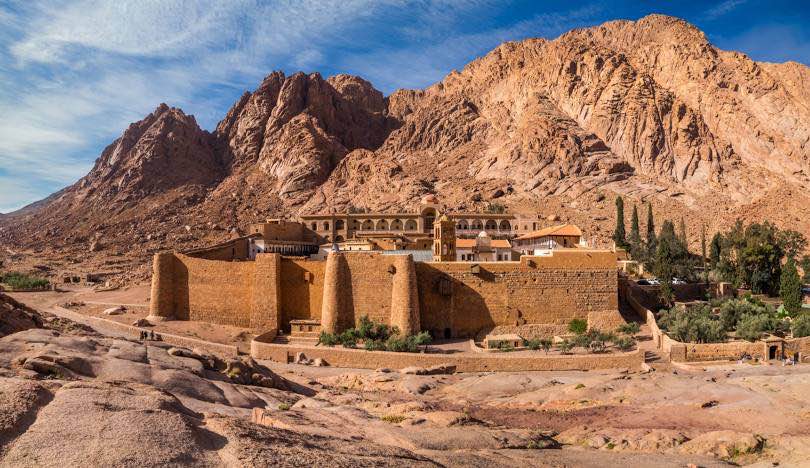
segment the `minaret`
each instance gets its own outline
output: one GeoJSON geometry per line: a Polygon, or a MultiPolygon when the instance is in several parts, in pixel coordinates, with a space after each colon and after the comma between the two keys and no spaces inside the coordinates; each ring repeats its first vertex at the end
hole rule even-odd
{"type": "Polygon", "coordinates": [[[456,261],[455,223],[446,216],[448,215],[442,215],[434,224],[433,262],[441,262],[456,261]]]}

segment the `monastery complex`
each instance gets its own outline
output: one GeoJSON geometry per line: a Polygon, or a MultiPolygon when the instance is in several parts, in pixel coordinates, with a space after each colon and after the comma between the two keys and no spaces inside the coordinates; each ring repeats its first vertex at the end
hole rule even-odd
{"type": "MultiPolygon", "coordinates": [[[[549,226],[551,220],[522,219],[507,213],[456,213],[444,211],[434,196],[427,196],[414,213],[359,213],[303,215],[297,220],[272,220],[251,225],[247,234],[213,246],[181,252],[161,252],[154,256],[149,320],[193,320],[245,328],[259,336],[252,341],[252,356],[288,362],[299,352],[319,355],[330,363],[352,367],[411,365],[415,362],[435,365],[449,359],[466,371],[511,370],[583,369],[641,365],[645,355],[643,350],[603,355],[546,357],[539,355],[516,361],[504,357],[456,355],[392,353],[317,346],[321,332],[336,336],[358,325],[362,317],[397,328],[405,336],[428,332],[433,340],[450,342],[473,341],[467,348],[473,351],[503,346],[517,348],[529,340],[569,336],[569,325],[577,318],[591,330],[611,331],[627,322],[619,309],[644,321],[653,337],[652,346],[679,361],[711,360],[746,353],[766,360],[791,355],[798,362],[810,354],[810,339],[771,338],[767,341],[708,344],[677,343],[659,330],[654,314],[637,301],[647,293],[621,273],[628,266],[624,250],[590,248],[577,225],[561,224],[549,226]]],[[[704,298],[710,286],[717,298],[730,288],[725,285],[691,284],[681,286],[686,301],[704,298]]]]}
{"type": "Polygon", "coordinates": [[[407,335],[427,330],[435,339],[480,338],[488,334],[519,334],[523,339],[564,333],[571,319],[579,318],[600,329],[612,329],[624,322],[618,310],[618,271],[615,251],[589,249],[577,227],[569,225],[543,227],[541,219],[527,220],[503,213],[479,214],[443,212],[434,196],[426,196],[415,213],[355,213],[301,216],[297,221],[275,220],[251,225],[249,234],[212,247],[183,252],[164,252],[154,256],[150,319],[198,320],[250,328],[259,333],[316,336],[321,330],[336,334],[355,325],[362,316],[397,327],[407,335]]]}

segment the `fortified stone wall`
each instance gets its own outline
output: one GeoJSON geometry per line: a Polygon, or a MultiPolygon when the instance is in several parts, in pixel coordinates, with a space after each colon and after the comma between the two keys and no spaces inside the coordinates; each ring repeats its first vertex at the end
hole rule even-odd
{"type": "Polygon", "coordinates": [[[556,251],[552,257],[522,257],[521,262],[502,262],[482,263],[475,265],[467,263],[417,263],[416,268],[421,312],[422,328],[432,331],[435,336],[445,336],[448,328],[452,337],[472,337],[482,331],[498,327],[510,327],[516,331],[525,330],[529,336],[535,333],[563,333],[572,319],[579,318],[598,323],[598,327],[608,329],[624,322],[618,313],[617,269],[614,255],[608,252],[578,252],[556,251]],[[545,324],[540,330],[532,324],[545,324]]]}
{"type": "Polygon", "coordinates": [[[284,257],[274,254],[259,254],[255,262],[210,260],[181,254],[164,253],[156,256],[153,268],[152,317],[198,320],[266,330],[288,329],[290,320],[321,319],[324,331],[338,332],[353,326],[364,314],[376,321],[397,326],[407,334],[429,329],[436,337],[471,337],[499,326],[506,327],[527,335],[563,332],[572,318],[583,318],[603,329],[611,329],[624,321],[618,313],[617,270],[613,253],[598,251],[559,251],[549,257],[523,257],[521,262],[465,263],[414,263],[410,255],[351,254],[333,253],[326,262],[284,257]]]}
{"type": "Polygon", "coordinates": [[[281,320],[282,328],[287,329],[290,320],[299,320],[320,319],[324,287],[325,261],[286,258],[281,258],[281,276],[280,280],[281,300],[281,320]]]}

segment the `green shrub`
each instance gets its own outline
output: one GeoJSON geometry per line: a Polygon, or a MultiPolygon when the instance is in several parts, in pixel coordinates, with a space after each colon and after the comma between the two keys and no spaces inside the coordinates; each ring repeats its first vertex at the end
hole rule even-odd
{"type": "Polygon", "coordinates": [[[635,322],[628,322],[617,327],[616,331],[621,334],[632,335],[639,333],[640,327],[639,323],[635,322]]]}
{"type": "Polygon", "coordinates": [[[384,341],[378,340],[364,340],[364,348],[369,351],[386,351],[386,345],[384,341]]]}
{"type": "Polygon", "coordinates": [[[536,338],[528,340],[524,340],[524,346],[529,349],[532,350],[539,350],[541,346],[540,339],[536,338]]]}
{"type": "Polygon", "coordinates": [[[385,343],[385,347],[387,351],[396,352],[408,352],[407,344],[406,340],[397,336],[391,336],[385,343]]]}
{"type": "Polygon", "coordinates": [[[619,350],[626,351],[630,350],[635,344],[635,340],[629,337],[621,337],[612,342],[619,350]]]}
{"type": "Polygon", "coordinates": [[[606,351],[607,347],[605,342],[601,340],[595,340],[590,343],[590,344],[589,348],[592,353],[603,353],[606,351]]]}
{"type": "Polygon", "coordinates": [[[733,299],[727,301],[720,306],[720,320],[726,330],[732,330],[736,328],[737,324],[743,315],[755,315],[762,314],[767,312],[765,305],[761,303],[757,303],[748,299],[733,299]]]}
{"type": "Polygon", "coordinates": [[[414,341],[416,345],[421,346],[430,344],[432,342],[432,338],[429,332],[423,331],[416,335],[412,335],[414,341]]]}
{"type": "Polygon", "coordinates": [[[355,348],[357,344],[358,339],[357,335],[357,331],[354,329],[348,329],[339,335],[339,340],[342,345],[347,348],[355,348]]]}
{"type": "Polygon", "coordinates": [[[775,331],[778,325],[779,320],[766,314],[746,314],[737,322],[736,337],[751,341],[755,341],[761,338],[764,333],[775,331]]]}
{"type": "Polygon", "coordinates": [[[725,341],[727,330],[723,325],[722,321],[712,316],[710,308],[706,305],[687,308],[677,306],[667,310],[662,310],[658,318],[658,325],[675,339],[682,342],[711,343],[725,341]]]}
{"type": "Polygon", "coordinates": [[[542,349],[543,349],[545,353],[548,353],[552,345],[552,340],[548,338],[544,338],[540,340],[540,345],[542,349]]]}
{"type": "Polygon", "coordinates": [[[503,341],[505,342],[499,342],[498,349],[502,352],[509,352],[516,351],[514,347],[511,343],[503,341]]]}
{"type": "Polygon", "coordinates": [[[574,345],[573,343],[566,339],[557,344],[557,348],[560,352],[562,354],[570,354],[571,350],[573,349],[574,345]]]}
{"type": "Polygon", "coordinates": [[[11,272],[3,275],[0,281],[6,284],[13,289],[39,289],[46,288],[49,284],[48,280],[27,275],[17,272],[11,272]]]}
{"type": "Polygon", "coordinates": [[[810,336],[810,313],[805,312],[791,322],[791,331],[794,337],[803,337],[810,336]]]}
{"type": "Polygon", "coordinates": [[[587,328],[587,321],[583,319],[574,319],[570,321],[568,328],[569,331],[575,334],[580,335],[586,332],[587,328]]]}
{"type": "Polygon", "coordinates": [[[322,331],[319,336],[318,344],[320,344],[331,347],[336,345],[340,342],[338,337],[325,331],[322,331]]]}
{"type": "Polygon", "coordinates": [[[286,411],[290,409],[292,407],[287,403],[282,403],[278,404],[277,408],[282,411],[286,411]]]}
{"type": "Polygon", "coordinates": [[[582,334],[575,337],[572,342],[573,346],[588,349],[591,343],[594,339],[593,335],[587,334],[582,334]]]}
{"type": "Polygon", "coordinates": [[[597,340],[605,342],[610,342],[614,341],[618,338],[617,337],[614,333],[610,332],[606,332],[596,331],[594,338],[594,340],[597,340]]]}

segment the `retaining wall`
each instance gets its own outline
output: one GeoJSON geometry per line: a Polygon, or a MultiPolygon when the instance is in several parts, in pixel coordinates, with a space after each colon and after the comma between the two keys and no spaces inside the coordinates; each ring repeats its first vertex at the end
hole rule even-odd
{"type": "Polygon", "coordinates": [[[443,364],[455,365],[458,372],[480,372],[495,371],[512,372],[516,371],[587,370],[626,368],[631,369],[638,369],[644,361],[644,352],[638,349],[628,353],[596,355],[544,356],[524,356],[487,354],[465,355],[413,353],[403,353],[340,348],[298,346],[287,344],[265,343],[255,340],[251,343],[251,354],[254,359],[266,359],[284,363],[292,362],[297,352],[302,352],[309,358],[323,358],[330,366],[369,369],[386,368],[397,369],[411,366],[426,367],[443,364]]]}

